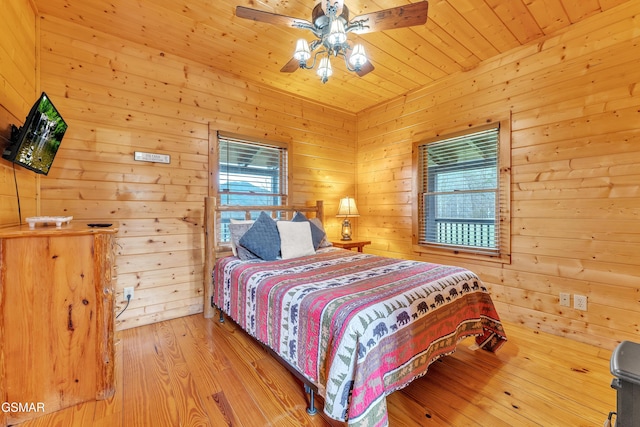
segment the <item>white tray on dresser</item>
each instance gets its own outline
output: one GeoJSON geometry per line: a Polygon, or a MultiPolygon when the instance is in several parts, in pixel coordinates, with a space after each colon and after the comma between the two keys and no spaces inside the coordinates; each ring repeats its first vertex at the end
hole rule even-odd
{"type": "Polygon", "coordinates": [[[31,229],[35,228],[36,224],[46,224],[55,223],[57,228],[61,228],[62,223],[69,223],[73,218],[73,216],[39,216],[35,217],[27,217],[26,221],[31,229]]]}

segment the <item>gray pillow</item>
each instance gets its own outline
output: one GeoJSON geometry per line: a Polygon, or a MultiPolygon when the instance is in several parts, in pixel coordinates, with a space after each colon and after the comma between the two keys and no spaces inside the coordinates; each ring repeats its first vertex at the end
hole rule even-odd
{"type": "Polygon", "coordinates": [[[232,221],[229,225],[231,245],[234,250],[234,255],[238,256],[242,260],[260,259],[254,254],[246,248],[239,243],[239,241],[244,234],[252,227],[252,223],[233,223],[232,221]]]}
{"type": "Polygon", "coordinates": [[[238,243],[262,259],[268,261],[276,260],[279,256],[281,243],[279,233],[275,221],[268,214],[262,211],[254,223],[240,239],[238,243]]]}
{"type": "Polygon", "coordinates": [[[326,236],[324,230],[320,228],[306,217],[303,213],[297,211],[292,219],[292,222],[303,222],[305,221],[310,223],[311,230],[311,234],[313,243],[314,250],[316,250],[320,247],[323,240],[326,236]]]}

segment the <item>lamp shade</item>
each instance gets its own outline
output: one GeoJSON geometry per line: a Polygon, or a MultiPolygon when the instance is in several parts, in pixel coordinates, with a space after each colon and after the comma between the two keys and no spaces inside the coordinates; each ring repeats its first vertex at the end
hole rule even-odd
{"type": "Polygon", "coordinates": [[[355,217],[359,216],[359,212],[358,212],[354,198],[350,197],[345,197],[340,200],[337,217],[355,217]]]}
{"type": "Polygon", "coordinates": [[[346,41],[347,37],[344,26],[343,22],[339,19],[334,19],[331,24],[330,28],[329,41],[329,45],[333,46],[344,43],[346,41]]]}
{"type": "Polygon", "coordinates": [[[321,58],[319,66],[317,70],[317,75],[324,79],[326,79],[332,75],[332,69],[331,64],[328,57],[324,57],[322,58],[321,58]]]}
{"type": "Polygon", "coordinates": [[[353,48],[352,54],[349,58],[350,63],[356,70],[360,70],[360,69],[367,61],[367,59],[364,48],[362,44],[356,44],[353,48]]]}
{"type": "Polygon", "coordinates": [[[308,60],[311,56],[310,52],[310,48],[308,42],[304,39],[299,39],[296,44],[296,49],[294,53],[294,58],[299,61],[304,62],[308,60]]]}

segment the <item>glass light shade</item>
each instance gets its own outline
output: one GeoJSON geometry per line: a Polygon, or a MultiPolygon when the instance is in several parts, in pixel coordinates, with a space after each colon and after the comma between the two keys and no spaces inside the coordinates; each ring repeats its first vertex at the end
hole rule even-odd
{"type": "Polygon", "coordinates": [[[359,216],[359,214],[354,198],[350,197],[345,197],[340,200],[337,216],[340,217],[355,217],[359,216]]]}
{"type": "Polygon", "coordinates": [[[348,218],[344,218],[341,228],[341,240],[346,241],[353,240],[351,239],[352,231],[351,224],[348,218]]]}
{"type": "Polygon", "coordinates": [[[333,46],[337,44],[341,44],[345,42],[347,38],[343,22],[339,19],[334,19],[331,24],[330,31],[328,39],[331,46],[333,46]]]}
{"type": "Polygon", "coordinates": [[[331,64],[328,57],[323,57],[321,60],[317,70],[317,75],[321,77],[323,81],[327,81],[325,80],[332,75],[332,69],[331,64]]]}
{"type": "Polygon", "coordinates": [[[355,44],[353,48],[352,53],[349,59],[349,63],[355,68],[358,69],[367,62],[367,59],[363,45],[359,44],[355,44]]]}
{"type": "Polygon", "coordinates": [[[310,48],[308,42],[304,39],[299,39],[296,44],[296,49],[293,55],[295,59],[299,61],[306,62],[311,56],[310,52],[310,48]]]}

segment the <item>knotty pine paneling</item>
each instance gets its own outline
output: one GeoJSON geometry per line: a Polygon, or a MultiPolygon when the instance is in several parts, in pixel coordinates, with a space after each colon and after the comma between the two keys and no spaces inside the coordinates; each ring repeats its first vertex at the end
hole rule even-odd
{"type": "MultiPolygon", "coordinates": [[[[37,63],[38,31],[35,13],[29,1],[25,0],[3,5],[0,15],[0,153],[9,143],[11,125],[21,126],[38,95],[37,63]]],[[[33,173],[20,167],[15,167],[15,172],[12,164],[0,157],[0,226],[16,225],[25,218],[37,214],[38,206],[37,199],[39,178],[33,173]]]]}
{"type": "Polygon", "coordinates": [[[52,171],[41,183],[43,215],[64,214],[76,218],[120,222],[117,250],[117,309],[123,309],[122,293],[123,287],[135,287],[134,298],[118,320],[117,328],[123,329],[195,313],[202,311],[203,253],[203,201],[208,192],[209,128],[288,143],[291,150],[290,186],[293,204],[304,204],[324,199],[328,215],[328,228],[337,234],[339,221],[333,216],[340,196],[355,193],[355,115],[297,99],[195,63],[69,22],[45,15],[41,20],[41,81],[70,125],[52,171]],[[133,161],[134,150],[171,155],[169,165],[133,161]]]}
{"type": "Polygon", "coordinates": [[[633,58],[640,56],[640,3],[629,2],[587,19],[538,43],[527,45],[481,63],[476,69],[455,75],[390,102],[358,113],[357,181],[360,237],[373,241],[367,251],[394,257],[421,258],[411,250],[411,143],[416,141],[512,115],[512,188],[511,265],[440,256],[428,260],[462,265],[475,271],[488,283],[503,318],[534,328],[611,349],[622,339],[637,339],[640,328],[640,259],[636,253],[640,233],[638,184],[640,177],[640,74],[633,58]],[[559,292],[588,295],[588,312],[559,306],[559,292]]]}
{"type": "MultiPolygon", "coordinates": [[[[638,5],[616,0],[600,2],[607,11],[560,32],[488,60],[488,45],[467,54],[481,56],[485,62],[398,98],[355,115],[292,97],[168,53],[127,41],[129,28],[122,28],[122,39],[44,14],[39,21],[27,1],[12,1],[0,19],[0,133],[9,122],[21,122],[41,88],[51,94],[71,126],[48,178],[17,168],[23,215],[66,213],[81,218],[119,221],[118,296],[124,286],[136,286],[136,298],[121,318],[120,329],[201,311],[202,253],[202,196],[207,193],[208,124],[226,131],[291,143],[291,191],[294,204],[324,199],[330,235],[337,236],[340,224],[334,216],[339,196],[357,194],[361,217],[353,220],[356,233],[373,241],[366,251],[411,259],[412,142],[512,114],[512,264],[506,265],[439,256],[430,258],[437,262],[462,263],[480,273],[492,289],[503,316],[526,325],[608,348],[638,332],[638,268],[632,246],[638,242],[637,197],[639,73],[630,60],[638,55],[638,5]],[[559,291],[589,295],[589,311],[585,313],[557,306],[559,291]],[[171,166],[133,162],[133,150],[171,154],[171,166]]],[[[17,222],[17,200],[13,191],[13,171],[0,159],[0,226],[17,222]]],[[[425,30],[443,36],[442,29],[432,25],[425,30]]],[[[548,35],[555,23],[540,24],[548,35]]],[[[577,19],[569,9],[563,20],[577,19]]],[[[447,13],[444,7],[431,12],[447,13]]]]}

